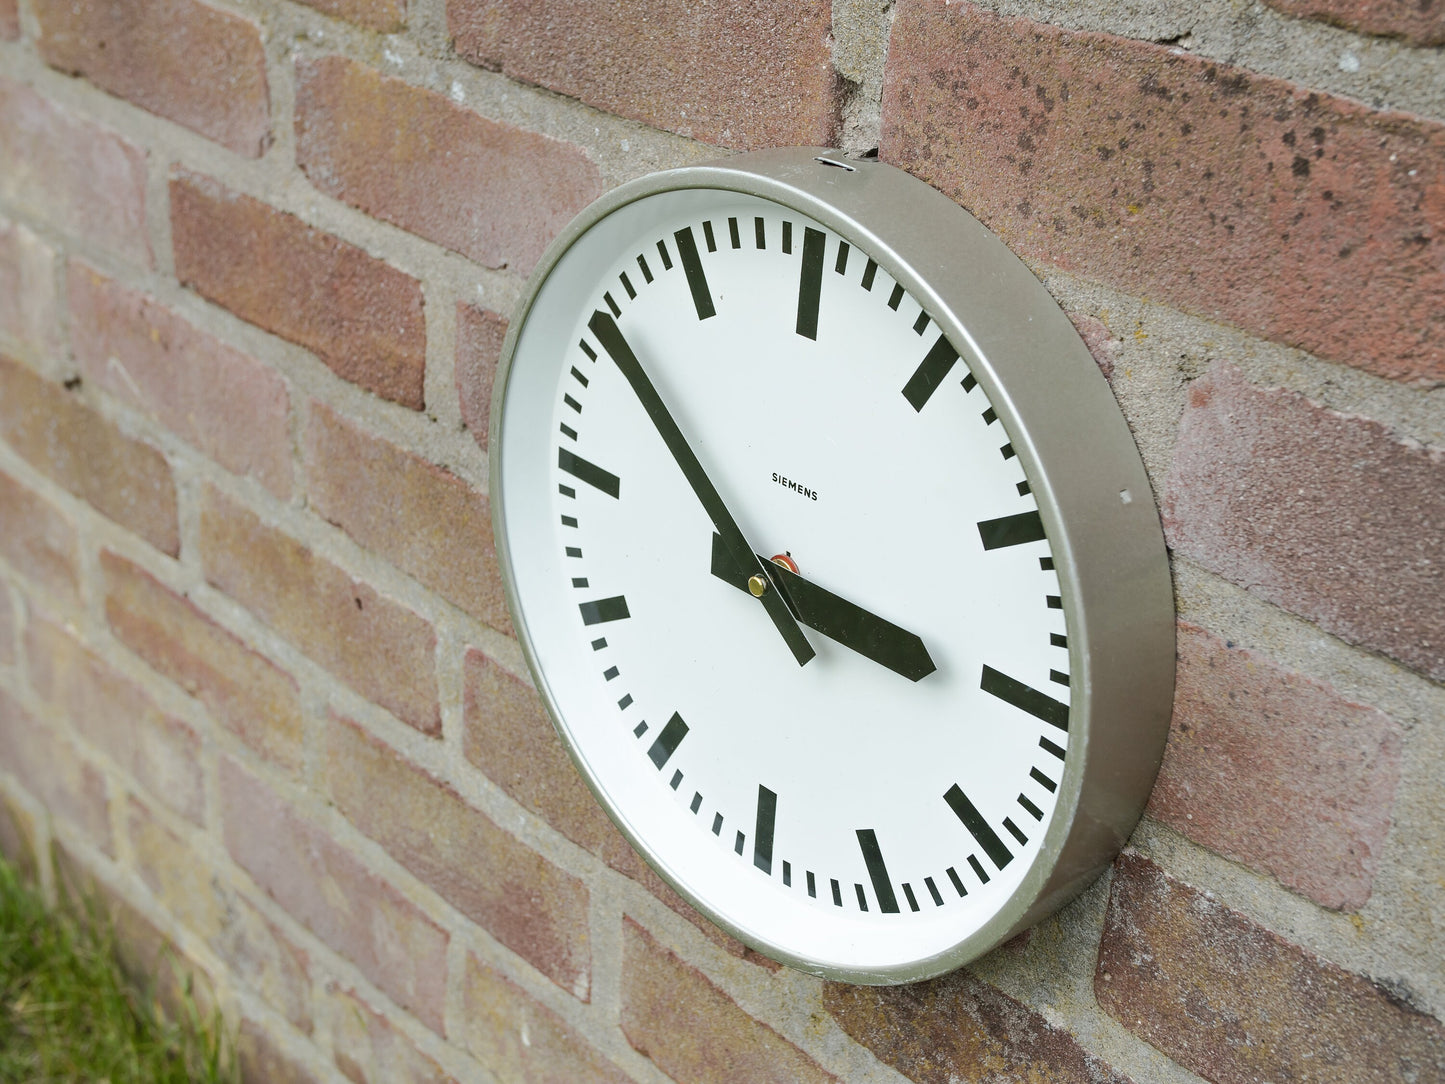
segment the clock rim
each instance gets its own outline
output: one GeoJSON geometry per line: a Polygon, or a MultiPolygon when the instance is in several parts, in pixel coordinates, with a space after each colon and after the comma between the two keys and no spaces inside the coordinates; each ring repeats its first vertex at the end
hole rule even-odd
{"type": "Polygon", "coordinates": [[[890,986],[932,978],[968,963],[1059,909],[1096,879],[1122,849],[1144,809],[1163,755],[1173,701],[1175,620],[1167,551],[1153,493],[1140,456],[1110,387],[1067,316],[1025,264],[971,214],[921,180],[878,161],[849,159],[829,148],[781,148],[654,173],[623,184],[592,203],[570,222],[543,253],[514,308],[494,376],[488,440],[489,486],[494,542],[509,612],[535,686],[570,758],[614,825],[665,882],[719,927],[772,959],[828,980],[890,986]],[[708,189],[760,197],[818,221],[875,260],[928,311],[983,388],[1029,479],[1054,557],[1069,635],[1070,697],[1069,746],[1053,814],[1025,879],[973,934],[934,956],[864,970],[821,964],[744,931],[672,878],[615,808],[572,743],[535,654],[511,566],[502,487],[504,404],[516,348],[539,291],[565,253],[596,224],[633,201],[680,189],[708,189]],[[1056,355],[1047,370],[1033,365],[1025,355],[1056,355]]]}

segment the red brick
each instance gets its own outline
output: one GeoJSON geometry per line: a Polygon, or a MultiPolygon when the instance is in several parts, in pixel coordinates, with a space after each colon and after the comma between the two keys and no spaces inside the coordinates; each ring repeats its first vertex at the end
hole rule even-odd
{"type": "Polygon", "coordinates": [[[276,631],[361,693],[424,733],[439,736],[441,726],[435,674],[436,632],[426,620],[317,555],[306,546],[262,522],[255,514],[212,488],[203,493],[200,535],[201,554],[208,582],[235,598],[276,631]]]}
{"type": "Polygon", "coordinates": [[[27,630],[27,659],[31,688],[54,709],[68,718],[76,733],[129,772],[143,788],[174,811],[198,824],[204,816],[204,789],[200,769],[200,738],[186,723],[160,711],[148,694],[81,644],[74,633],[31,612],[27,630]]]}
{"type": "Polygon", "coordinates": [[[72,261],[69,271],[72,349],[83,374],[115,396],[146,413],[230,471],[254,477],[279,497],[287,497],[291,490],[289,407],[285,382],[272,369],[199,330],[150,297],[107,278],[83,263],[72,261]]]}
{"type": "Polygon", "coordinates": [[[620,1025],[631,1046],[679,1084],[724,1084],[730,1082],[801,1084],[838,1080],[765,1024],[756,1020],[700,973],[658,943],[632,919],[624,917],[620,1025]]]}
{"type": "Polygon", "coordinates": [[[236,193],[203,176],[179,172],[170,184],[172,231],[177,277],[187,286],[253,324],[314,352],[334,373],[384,398],[418,410],[423,406],[425,339],[421,283],[358,248],[254,199],[236,193]]]}
{"type": "Polygon", "coordinates": [[[0,217],[0,340],[7,339],[24,354],[38,358],[59,358],[63,349],[55,277],[56,253],[29,229],[0,217]]]}
{"type": "Polygon", "coordinates": [[[633,1078],[622,1072],[561,1018],[493,968],[469,953],[462,986],[462,1032],[452,1040],[460,1043],[502,1084],[585,1081],[589,1084],[624,1084],[633,1078]]]}
{"type": "Polygon", "coordinates": [[[448,20],[458,53],[475,64],[579,99],[603,110],[708,142],[745,149],[782,144],[829,146],[839,130],[840,84],[831,63],[831,6],[822,0],[790,3],[779,0],[708,0],[682,5],[661,0],[581,0],[568,6],[566,19],[528,0],[448,0],[448,20]]]}
{"type": "Polygon", "coordinates": [[[1328,907],[1358,909],[1368,900],[1390,825],[1393,800],[1400,774],[1402,729],[1379,710],[1348,701],[1329,686],[1294,673],[1253,652],[1236,649],[1197,627],[1181,622],[1178,639],[1179,662],[1171,734],[1163,765],[1150,800],[1149,813],[1205,846],[1275,877],[1328,907]]]}
{"type": "Polygon", "coordinates": [[[291,769],[299,769],[302,755],[303,722],[296,680],[203,614],[185,597],[169,589],[144,570],[111,551],[102,551],[100,561],[104,582],[106,618],[117,638],[159,672],[204,704],[212,716],[260,754],[291,769]]]}
{"type": "Polygon", "coordinates": [[[194,0],[36,0],[34,11],[40,27],[39,50],[46,63],[69,74],[80,75],[104,89],[166,119],[172,120],[248,157],[259,157],[269,140],[269,107],[264,50],[259,26],[253,22],[194,0]]]}
{"type": "Polygon", "coordinates": [[[961,969],[939,979],[897,987],[867,987],[828,983],[823,988],[823,1004],[842,1029],[885,1063],[919,1084],[950,1084],[959,1080],[1027,1081],[1031,1084],[1128,1084],[1128,1079],[1080,1047],[1068,1032],[1055,1027],[1031,1009],[961,969]]]}
{"type": "Polygon", "coordinates": [[[11,40],[18,38],[20,29],[18,17],[17,0],[0,0],[0,39],[11,40]]]}
{"type": "Polygon", "coordinates": [[[322,1084],[322,1079],[290,1054],[266,1026],[247,1016],[241,1022],[236,1042],[236,1049],[242,1084],[322,1084]]]}
{"type": "Polygon", "coordinates": [[[463,609],[496,628],[511,631],[492,530],[488,498],[457,477],[385,441],[372,436],[319,403],[311,403],[305,441],[305,467],[311,508],[343,529],[363,547],[377,553],[463,609]]]}
{"type": "Polygon", "coordinates": [[[406,1035],[356,991],[328,981],[319,1009],[328,1026],[335,1062],[342,1075],[356,1084],[387,1084],[404,1081],[410,1084],[458,1084],[431,1057],[421,1052],[406,1035]]]}
{"type": "Polygon", "coordinates": [[[382,33],[393,33],[405,27],[407,5],[405,0],[300,0],[305,4],[325,13],[382,33]]]}
{"type": "Polygon", "coordinates": [[[1251,1084],[1266,1080],[1310,1081],[1319,1084],[1445,1080],[1445,1030],[1437,1020],[1397,1003],[1366,979],[1309,953],[1173,877],[1142,857],[1125,853],[1117,860],[1094,986],[1100,1005],[1129,1029],[1189,1069],[1218,1084],[1251,1084]]]}
{"type": "Polygon", "coordinates": [[[174,556],[180,549],[175,485],[168,462],[156,448],[123,435],[117,426],[82,403],[74,393],[0,357],[0,436],[35,468],[124,527],[130,529],[164,553],[174,556]]]}
{"type": "Polygon", "coordinates": [[[82,756],[74,744],[45,722],[33,718],[0,688],[0,770],[9,773],[53,816],[72,823],[107,854],[113,854],[106,781],[100,772],[82,756]]]}
{"type": "Polygon", "coordinates": [[[455,378],[463,421],[483,450],[487,449],[490,411],[494,376],[509,323],[503,316],[458,301],[457,308],[457,343],[455,363],[455,378]]]}
{"type": "Polygon", "coordinates": [[[1265,0],[1273,7],[1289,15],[1315,20],[1363,33],[1401,38],[1408,44],[1422,46],[1436,46],[1445,44],[1445,7],[1428,0],[1265,0]]]}
{"type": "Polygon", "coordinates": [[[1024,257],[1056,265],[1390,378],[1426,384],[1445,382],[1445,184],[1445,126],[1404,114],[1387,113],[1158,45],[995,16],[966,3],[900,0],[892,33],[883,101],[882,157],[933,184],[968,208],[1024,257]]]}
{"type": "Polygon", "coordinates": [[[132,262],[149,267],[153,261],[145,223],[145,152],[104,127],[75,116],[19,83],[0,77],[0,198],[19,210],[45,220],[84,243],[96,245],[132,262]]]}
{"type": "Polygon", "coordinates": [[[280,796],[229,758],[222,758],[219,777],[225,843],[231,855],[277,903],[338,953],[352,961],[378,988],[432,1029],[441,1031],[446,977],[447,934],[391,885],[369,870],[333,839],[329,831],[301,818],[280,796]]]}
{"type": "Polygon", "coordinates": [[[297,63],[296,137],[298,163],[317,189],[488,266],[530,272],[545,247],[572,217],[603,192],[599,170],[578,147],[484,118],[439,94],[412,86],[339,56],[297,63]]]}
{"type": "Polygon", "coordinates": [[[310,1033],[313,1027],[310,1003],[310,956],[260,913],[256,906],[231,888],[227,880],[218,877],[211,861],[160,821],[146,804],[133,798],[128,803],[127,829],[137,870],[155,900],[181,924],[202,938],[224,962],[231,975],[256,991],[300,1030],[310,1033]]]}
{"type": "Polygon", "coordinates": [[[518,803],[535,813],[568,838],[640,884],[728,953],[774,971],[781,966],[755,952],[717,927],[684,900],[654,872],[614,826],[574,767],[534,690],[473,647],[465,657],[464,725],[463,742],[465,756],[518,803]]]}
{"type": "Polygon", "coordinates": [[[403,761],[399,755],[346,720],[334,719],[327,732],[326,773],[328,792],[337,806],[360,830],[379,842],[392,856],[466,916],[559,985],[585,1001],[589,998],[590,950],[587,888],[576,878],[548,862],[485,815],[467,805],[451,787],[403,761]]]}
{"type": "Polygon", "coordinates": [[[1173,550],[1348,641],[1384,653],[1437,680],[1445,679],[1445,608],[1420,603],[1439,596],[1439,570],[1445,566],[1445,453],[1398,439],[1380,424],[1327,410],[1290,391],[1255,387],[1235,368],[1221,362],[1191,387],[1162,501],[1166,537],[1173,550]]]}
{"type": "Polygon", "coordinates": [[[1112,331],[1104,321],[1091,315],[1079,313],[1068,313],[1069,318],[1084,343],[1094,358],[1105,378],[1112,381],[1115,361],[1121,341],[1112,331]]]}
{"type": "Polygon", "coordinates": [[[30,585],[50,594],[72,612],[79,609],[79,547],[75,529],[69,519],[42,498],[6,474],[0,473],[0,522],[5,526],[0,532],[0,556],[30,585]]]}

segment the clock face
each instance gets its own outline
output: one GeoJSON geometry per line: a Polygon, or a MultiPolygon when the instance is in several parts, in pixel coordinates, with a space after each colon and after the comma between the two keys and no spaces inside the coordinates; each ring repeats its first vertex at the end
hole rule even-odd
{"type": "Polygon", "coordinates": [[[683,187],[630,200],[586,227],[546,270],[512,339],[494,453],[501,544],[520,632],[543,695],[580,769],[619,825],[670,883],[730,930],[768,954],[821,974],[871,982],[924,977],[991,946],[1031,899],[1069,827],[1077,773],[1071,737],[1070,617],[1036,495],[1004,421],[969,366],[970,346],[895,277],[869,244],[776,201],[737,191],[683,187]]]}

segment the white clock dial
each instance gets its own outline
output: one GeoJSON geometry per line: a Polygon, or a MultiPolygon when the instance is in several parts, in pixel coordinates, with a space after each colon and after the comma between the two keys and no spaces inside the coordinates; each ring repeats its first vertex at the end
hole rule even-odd
{"type": "Polygon", "coordinates": [[[543,691],[574,757],[610,813],[667,879],[735,933],[773,955],[819,972],[876,982],[919,976],[998,925],[1051,839],[1050,857],[1069,828],[1057,814],[1071,767],[1070,620],[1041,510],[1005,422],[970,368],[970,350],[861,243],[800,211],[754,194],[694,188],[644,195],[592,223],[547,270],[512,344],[497,450],[503,543],[523,637],[543,691]]]}

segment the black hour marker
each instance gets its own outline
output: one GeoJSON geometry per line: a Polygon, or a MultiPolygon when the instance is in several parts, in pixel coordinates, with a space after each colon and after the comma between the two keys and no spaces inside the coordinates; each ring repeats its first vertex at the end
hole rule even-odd
{"type": "Polygon", "coordinates": [[[585,626],[630,618],[625,596],[615,596],[608,598],[581,603],[580,608],[585,626]]]}
{"type": "Polygon", "coordinates": [[[869,910],[863,885],[859,883],[855,883],[855,888],[859,909],[865,912],[869,910]]]}
{"type": "Polygon", "coordinates": [[[565,548],[566,556],[570,558],[581,558],[582,556],[581,548],[569,546],[565,548]]]}
{"type": "MultiPolygon", "coordinates": [[[[957,893],[961,897],[967,896],[967,890],[954,867],[948,867],[946,871],[957,893]]],[[[977,865],[971,855],[970,861],[975,863],[975,869],[977,865]]],[[[982,879],[986,882],[988,878],[985,874],[982,879]]]]}
{"type": "Polygon", "coordinates": [[[764,786],[760,785],[758,791],[754,844],[754,865],[765,873],[770,875],[772,868],[772,856],[776,815],[776,794],[764,786]]]}
{"type": "Polygon", "coordinates": [[[960,384],[966,392],[971,392],[973,388],[977,386],[977,381],[971,372],[965,375],[960,384]]]}
{"type": "Polygon", "coordinates": [[[1055,792],[1057,786],[1056,782],[1036,768],[1031,768],[1029,776],[1050,792],[1055,792]]]}
{"type": "Polygon", "coordinates": [[[967,861],[982,884],[987,884],[990,880],[990,876],[979,861],[975,855],[970,855],[967,861]]]}
{"type": "Polygon", "coordinates": [[[617,701],[620,710],[626,710],[633,702],[633,698],[630,694],[626,694],[617,701]]]}
{"type": "Polygon", "coordinates": [[[1055,647],[1068,648],[1067,638],[1063,635],[1055,633],[1050,633],[1050,644],[1055,647]]]}
{"type": "Polygon", "coordinates": [[[935,882],[931,876],[925,877],[925,884],[936,906],[942,906],[944,902],[935,882]]]}
{"type": "Polygon", "coordinates": [[[797,334],[816,341],[825,243],[825,236],[822,231],[807,227],[804,232],[804,237],[796,325],[797,334]]]}
{"type": "Polygon", "coordinates": [[[1068,730],[1069,706],[1054,699],[984,664],[982,671],[981,688],[992,695],[1062,730],[1068,730]]]}
{"type": "Polygon", "coordinates": [[[604,649],[608,646],[605,638],[599,638],[591,641],[591,648],[595,651],[604,649]]]}
{"type": "Polygon", "coordinates": [[[665,270],[670,270],[673,264],[664,240],[657,241],[657,247],[665,270]]]}
{"type": "Polygon", "coordinates": [[[645,283],[650,284],[653,280],[653,275],[645,259],[640,253],[637,258],[637,262],[644,278],[645,283]]]}
{"type": "Polygon", "coordinates": [[[1017,483],[1016,487],[1020,496],[1028,495],[1031,491],[1031,484],[1026,480],[1017,483]]]}
{"type": "Polygon", "coordinates": [[[576,517],[566,515],[562,515],[560,518],[562,525],[567,527],[574,528],[578,527],[578,521],[576,517]]]}
{"type": "Polygon", "coordinates": [[[576,412],[580,413],[582,408],[579,402],[569,394],[564,394],[564,400],[565,404],[576,412]]]}
{"type": "Polygon", "coordinates": [[[1018,803],[1036,820],[1041,820],[1043,816],[1042,810],[1025,795],[1021,793],[1017,799],[1018,803]]]}
{"type": "Polygon", "coordinates": [[[1061,760],[1065,760],[1065,750],[1045,737],[1041,737],[1039,741],[1039,747],[1061,760]]]}
{"type": "Polygon", "coordinates": [[[714,316],[716,312],[700,260],[691,228],[687,227],[674,232],[674,237],[698,317],[701,321],[714,316]]]}
{"type": "Polygon", "coordinates": [[[1050,669],[1050,680],[1056,683],[1066,686],[1070,686],[1070,676],[1059,671],[1050,669]]]}
{"type": "Polygon", "coordinates": [[[723,817],[720,813],[716,813],[713,822],[711,830],[715,836],[719,836],[724,822],[723,817]]]}
{"type": "Polygon", "coordinates": [[[842,902],[840,884],[836,879],[830,879],[831,890],[833,899],[835,906],[842,907],[842,902]]]}
{"type": "Polygon", "coordinates": [[[559,483],[558,489],[559,493],[564,496],[570,498],[575,498],[576,492],[574,488],[559,483]]]}
{"type": "Polygon", "coordinates": [[[845,274],[847,265],[850,248],[849,244],[845,242],[840,242],[838,253],[835,263],[835,272],[840,275],[845,274]]]}
{"type": "Polygon", "coordinates": [[[1003,821],[1004,826],[1017,841],[1021,844],[1027,844],[1028,839],[1009,817],[1005,817],[1003,821]]]}
{"type": "Polygon", "coordinates": [[[573,365],[570,369],[570,373],[585,389],[589,384],[588,378],[578,369],[573,365]]]}
{"type": "Polygon", "coordinates": [[[745,834],[741,831],[737,831],[735,835],[735,840],[734,849],[736,854],[742,855],[745,848],[745,834]]]}
{"type": "Polygon", "coordinates": [[[579,345],[581,349],[588,358],[594,361],[598,358],[595,352],[585,340],[580,340],[579,345]]]}
{"type": "Polygon", "coordinates": [[[815,876],[813,871],[806,871],[807,894],[811,897],[816,898],[816,889],[815,876]]]}
{"type": "Polygon", "coordinates": [[[739,249],[741,246],[738,222],[737,217],[730,217],[728,220],[731,245],[732,249],[739,249]]]}
{"type": "Polygon", "coordinates": [[[791,887],[792,883],[792,875],[790,862],[784,860],[782,864],[782,876],[783,882],[786,887],[791,887]]]}
{"type": "Polygon", "coordinates": [[[676,750],[688,732],[688,726],[679,713],[674,712],[672,716],[649,748],[648,755],[656,767],[661,770],[676,750]]]}
{"type": "Polygon", "coordinates": [[[862,287],[868,291],[872,290],[876,274],[878,268],[876,262],[870,257],[867,261],[861,282],[862,287]]]}
{"type": "Polygon", "coordinates": [[[1013,855],[957,784],[954,784],[944,795],[945,800],[965,827],[999,869],[1003,869],[1011,862],[1013,855]]]}
{"type": "Polygon", "coordinates": [[[984,550],[993,550],[1042,540],[1046,537],[1040,514],[1037,509],[1017,514],[979,522],[978,527],[984,550]]]}
{"type": "Polygon", "coordinates": [[[1007,460],[1014,458],[1016,453],[1011,443],[1007,443],[1000,448],[1000,452],[1003,458],[1007,460]]]}
{"type": "Polygon", "coordinates": [[[913,325],[913,329],[915,333],[921,336],[924,332],[929,322],[929,318],[926,312],[921,312],[913,325]]]}
{"type": "Polygon", "coordinates": [[[690,807],[691,812],[696,814],[699,810],[703,800],[703,797],[700,792],[695,792],[690,807]]]}
{"type": "Polygon", "coordinates": [[[755,247],[758,249],[766,249],[764,218],[761,217],[755,217],[755,247]]]}
{"type": "Polygon", "coordinates": [[[895,284],[888,301],[888,307],[893,310],[897,310],[904,295],[904,288],[899,284],[895,284]]]}
{"type": "Polygon", "coordinates": [[[621,315],[621,311],[615,300],[609,292],[604,292],[604,300],[615,317],[621,315]]]}
{"type": "Polygon", "coordinates": [[[1050,571],[1055,569],[1054,559],[1050,556],[1046,557],[1041,557],[1039,560],[1041,570],[1046,571],[1050,571]]]}
{"type": "Polygon", "coordinates": [[[709,252],[716,252],[716,244],[712,224],[710,220],[703,222],[703,227],[706,247],[709,252]]]}
{"type": "Polygon", "coordinates": [[[620,274],[620,280],[630,299],[636,299],[636,292],[625,272],[620,274]]]}
{"type": "Polygon", "coordinates": [[[782,251],[786,254],[790,254],[792,250],[792,223],[784,221],[782,225],[782,251]]]}
{"type": "Polygon", "coordinates": [[[912,886],[906,882],[901,885],[911,911],[916,912],[920,910],[919,905],[913,891],[912,886]]]}
{"type": "Polygon", "coordinates": [[[1049,609],[1062,609],[1062,601],[1061,596],[1053,595],[1046,595],[1046,604],[1049,609]]]}
{"type": "Polygon", "coordinates": [[[648,728],[646,720],[642,721],[634,728],[633,732],[635,737],[640,738],[647,732],[648,728]]]}
{"type": "Polygon", "coordinates": [[[920,411],[934,392],[946,377],[958,358],[958,354],[941,333],[903,389],[903,394],[916,411],[920,411]]]}
{"type": "Polygon", "coordinates": [[[677,790],[683,778],[683,774],[681,770],[676,770],[671,778],[669,785],[672,790],[677,790]]]}
{"type": "Polygon", "coordinates": [[[559,427],[562,434],[573,440],[576,440],[578,435],[576,430],[565,423],[561,423],[559,427]]]}
{"type": "Polygon", "coordinates": [[[610,681],[618,677],[620,674],[618,667],[614,666],[608,668],[603,675],[605,680],[610,681]]]}
{"type": "Polygon", "coordinates": [[[874,830],[870,829],[856,830],[857,838],[864,857],[866,867],[882,912],[887,913],[898,913],[899,909],[895,895],[874,830]]]}
{"type": "Polygon", "coordinates": [[[585,588],[589,586],[587,578],[583,577],[574,577],[571,581],[573,588],[585,588]]]}
{"type": "Polygon", "coordinates": [[[618,498],[620,491],[620,479],[610,472],[584,459],[565,448],[558,448],[558,468],[614,498],[618,498]]]}

